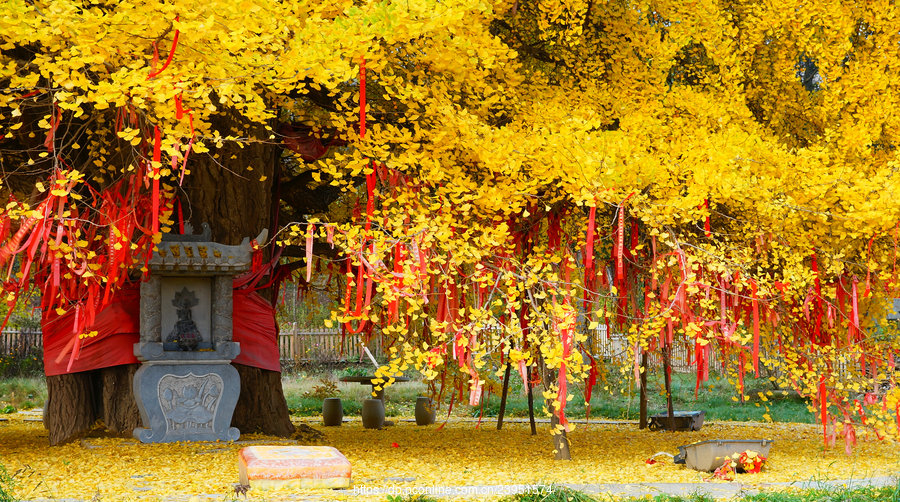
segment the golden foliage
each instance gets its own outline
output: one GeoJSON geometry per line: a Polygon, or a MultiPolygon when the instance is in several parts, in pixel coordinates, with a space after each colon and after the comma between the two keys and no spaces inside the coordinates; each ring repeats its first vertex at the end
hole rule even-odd
{"type": "MultiPolygon", "coordinates": [[[[560,376],[546,397],[566,403],[565,381],[586,378],[589,369],[580,355],[591,327],[609,318],[629,332],[634,350],[656,350],[659,333],[704,347],[714,339],[747,371],[758,346],[767,350],[761,364],[784,369],[780,380],[860,421],[857,398],[874,413],[884,395],[863,396],[881,382],[896,385],[897,336],[876,327],[897,287],[897,132],[900,128],[900,33],[896,28],[897,6],[886,0],[851,3],[782,1],[645,1],[371,0],[360,2],[261,1],[117,2],[114,8],[71,0],[11,3],[0,20],[0,131],[11,166],[25,173],[86,173],[84,183],[101,190],[120,177],[133,176],[147,184],[160,179],[164,199],[190,170],[188,154],[217,156],[223,144],[278,143],[271,125],[278,116],[334,131],[351,145],[298,170],[313,169],[314,178],[341,188],[350,204],[359,193],[372,207],[336,222],[323,215],[286,227],[281,243],[304,244],[309,226],[320,221],[349,259],[347,303],[333,321],[379,323],[396,350],[383,375],[416,368],[461,395],[493,385],[503,352],[515,348],[517,361],[537,364],[560,376]],[[359,137],[360,72],[362,60],[367,68],[367,135],[359,137]],[[589,213],[597,218],[594,248],[586,246],[589,213]],[[272,135],[250,136],[250,126],[264,124],[272,135]],[[59,162],[73,164],[74,171],[58,171],[59,162]],[[369,194],[359,187],[368,176],[369,194]],[[352,297],[371,299],[352,306],[352,297]]],[[[56,188],[49,195],[68,198],[46,218],[74,221],[66,208],[88,205],[88,191],[56,188]]],[[[9,206],[7,218],[21,223],[34,214],[25,203],[9,206]]],[[[76,269],[80,250],[62,249],[59,257],[76,269]]],[[[898,434],[895,422],[884,420],[885,434],[898,434]]]]}

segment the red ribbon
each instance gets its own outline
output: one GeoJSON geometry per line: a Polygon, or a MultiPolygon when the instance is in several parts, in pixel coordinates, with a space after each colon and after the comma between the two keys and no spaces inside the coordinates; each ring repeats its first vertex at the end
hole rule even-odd
{"type": "Polygon", "coordinates": [[[590,208],[587,229],[585,252],[584,262],[585,270],[584,286],[585,290],[584,295],[584,310],[588,312],[588,303],[590,295],[594,289],[594,279],[593,262],[594,240],[595,224],[596,206],[590,208]]]}
{"type": "MultiPolygon", "coordinates": [[[[152,79],[160,74],[168,67],[172,60],[178,43],[179,34],[179,30],[175,28],[172,44],[167,58],[165,62],[161,68],[157,71],[153,71],[148,75],[148,79],[152,79]]],[[[154,45],[154,62],[156,61],[157,55],[155,44],[154,45]]],[[[175,21],[179,21],[179,16],[176,16],[175,21]]]]}
{"type": "MultiPolygon", "coordinates": [[[[356,280],[357,294],[354,316],[361,316],[370,303],[372,291],[372,276],[364,269],[361,250],[360,255],[360,263],[358,267],[356,280]],[[365,308],[363,304],[363,280],[365,280],[365,308]]],[[[366,218],[364,242],[368,240],[368,232],[371,227],[371,222],[374,211],[374,191],[376,180],[375,167],[373,163],[373,171],[366,176],[367,195],[366,218]]],[[[359,105],[360,109],[360,139],[364,138],[366,131],[365,117],[366,113],[366,91],[365,68],[365,57],[361,58],[359,73],[360,91],[359,105]]],[[[362,332],[368,321],[360,321],[358,327],[354,329],[349,321],[345,323],[346,330],[353,334],[362,332]]],[[[348,280],[345,302],[345,313],[349,314],[350,299],[352,294],[351,284],[348,280]]],[[[350,270],[350,265],[348,261],[348,274],[350,270]]]]}
{"type": "Polygon", "coordinates": [[[155,235],[159,230],[159,208],[160,184],[159,180],[160,174],[161,152],[161,132],[158,126],[154,126],[154,140],[153,163],[151,167],[152,183],[152,230],[155,235]]]}
{"type": "Polygon", "coordinates": [[[827,396],[828,398],[827,389],[825,383],[825,378],[824,374],[820,379],[819,388],[819,401],[821,417],[821,421],[823,429],[823,441],[826,448],[828,446],[827,429],[827,396]]]}
{"type": "Polygon", "coordinates": [[[850,341],[853,342],[858,341],[859,337],[859,323],[858,300],[858,290],[857,286],[858,282],[854,277],[852,284],[851,295],[851,315],[849,333],[850,341]]]}
{"type": "MultiPolygon", "coordinates": [[[[615,282],[617,289],[620,288],[624,281],[624,225],[625,213],[624,202],[619,208],[618,223],[615,246],[616,266],[616,271],[615,282]]],[[[621,291],[617,293],[621,296],[621,291]]]]}
{"type": "Polygon", "coordinates": [[[759,311],[757,293],[757,286],[755,282],[751,280],[752,311],[753,333],[753,366],[756,378],[759,378],[759,344],[760,338],[759,315],[759,311]]]}
{"type": "Polygon", "coordinates": [[[312,270],[313,248],[313,241],[315,225],[311,223],[307,228],[306,245],[305,253],[306,263],[306,281],[308,285],[311,280],[312,270]]]}
{"type": "Polygon", "coordinates": [[[821,343],[822,300],[821,293],[821,285],[819,276],[819,272],[816,253],[813,250],[811,266],[814,273],[815,301],[815,309],[814,316],[815,320],[814,331],[814,339],[815,343],[821,343]]]}
{"type": "Polygon", "coordinates": [[[709,203],[708,199],[704,199],[703,206],[707,213],[705,217],[704,226],[705,236],[709,239],[711,236],[711,229],[709,211],[708,213],[709,207],[709,203]]]}

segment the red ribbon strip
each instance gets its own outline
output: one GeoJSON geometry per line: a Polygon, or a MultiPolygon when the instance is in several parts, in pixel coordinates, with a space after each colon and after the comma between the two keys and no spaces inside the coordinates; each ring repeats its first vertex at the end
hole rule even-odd
{"type": "Polygon", "coordinates": [[[759,311],[756,282],[751,280],[752,311],[753,333],[753,350],[752,354],[753,358],[753,366],[756,378],[759,378],[759,350],[760,336],[759,315],[759,311]]]}
{"type": "Polygon", "coordinates": [[[709,208],[709,203],[708,199],[704,199],[704,203],[703,206],[705,210],[706,208],[707,213],[705,217],[704,226],[705,235],[707,238],[711,238],[711,232],[710,217],[708,212],[709,208]]]}
{"type": "Polygon", "coordinates": [[[821,293],[821,287],[816,252],[813,250],[812,257],[811,266],[814,273],[815,301],[815,308],[814,317],[815,321],[814,330],[814,343],[821,343],[822,300],[821,293]]]}
{"type": "MultiPolygon", "coordinates": [[[[172,44],[167,58],[165,62],[161,68],[157,71],[153,71],[148,75],[148,79],[152,79],[160,74],[168,67],[172,60],[177,47],[179,35],[179,30],[175,28],[172,44]]],[[[154,61],[156,60],[157,54],[155,49],[154,57],[154,61]]],[[[179,22],[179,16],[176,16],[175,22],[179,22]]]]}
{"type": "MultiPolygon", "coordinates": [[[[356,285],[357,289],[356,310],[352,315],[359,316],[366,310],[370,303],[372,291],[372,275],[366,271],[362,262],[362,250],[360,256],[360,263],[357,270],[356,285]],[[363,280],[365,280],[366,297],[364,306],[362,302],[363,280]]],[[[365,231],[363,249],[367,240],[374,211],[374,192],[376,181],[375,166],[373,162],[371,171],[366,177],[367,198],[365,231]]],[[[360,114],[359,134],[361,139],[365,138],[366,128],[366,77],[365,58],[363,57],[360,62],[359,74],[360,96],[359,100],[360,114]]],[[[368,322],[364,320],[359,322],[358,327],[354,329],[349,321],[345,323],[345,329],[352,334],[362,332],[368,322]]],[[[351,293],[351,284],[348,280],[345,304],[345,313],[350,315],[349,308],[351,293]]],[[[350,270],[350,265],[348,261],[348,274],[350,270]]]]}
{"type": "Polygon", "coordinates": [[[152,187],[152,230],[153,234],[158,233],[159,229],[160,180],[161,146],[161,132],[158,126],[154,126],[154,139],[153,164],[151,165],[152,187]]]}
{"type": "Polygon", "coordinates": [[[825,378],[824,374],[820,379],[819,388],[819,401],[821,416],[821,420],[823,431],[823,438],[824,446],[828,447],[827,428],[827,396],[828,398],[827,389],[825,383],[825,378]]]}
{"type": "Polygon", "coordinates": [[[584,287],[584,309],[587,313],[588,309],[590,295],[594,289],[595,277],[593,267],[594,238],[595,226],[596,206],[590,207],[587,229],[584,264],[585,268],[584,287]]]}

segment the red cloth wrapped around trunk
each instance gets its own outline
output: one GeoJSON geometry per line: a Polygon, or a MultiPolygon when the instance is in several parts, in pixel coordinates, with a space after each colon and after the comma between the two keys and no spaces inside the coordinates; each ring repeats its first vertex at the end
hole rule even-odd
{"type": "Polygon", "coordinates": [[[252,290],[248,289],[234,289],[233,294],[234,307],[233,312],[233,341],[240,343],[240,353],[232,362],[272,371],[280,372],[280,356],[278,344],[278,327],[275,315],[275,310],[271,303],[252,290]]]}
{"type": "MultiPolygon", "coordinates": [[[[49,376],[85,371],[118,365],[138,363],[133,351],[134,344],[140,342],[139,318],[139,284],[135,283],[121,288],[107,307],[97,313],[94,324],[87,331],[97,331],[97,335],[79,340],[80,346],[79,353],[71,368],[67,371],[73,337],[73,311],[60,316],[54,311],[45,312],[42,323],[45,374],[49,376]]],[[[281,372],[277,339],[278,331],[274,308],[269,302],[250,289],[234,289],[233,294],[233,341],[240,343],[240,353],[232,362],[273,371],[281,372]]]]}

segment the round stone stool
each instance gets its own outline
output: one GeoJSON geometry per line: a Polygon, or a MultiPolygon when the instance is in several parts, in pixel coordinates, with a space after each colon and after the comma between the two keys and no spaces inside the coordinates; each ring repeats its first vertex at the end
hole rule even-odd
{"type": "Polygon", "coordinates": [[[380,429],[383,427],[385,419],[385,413],[384,404],[381,399],[368,399],[363,402],[362,413],[362,422],[364,427],[368,429],[380,429]]]}
{"type": "Polygon", "coordinates": [[[418,397],[416,402],[415,413],[416,424],[421,426],[433,424],[435,421],[436,412],[433,404],[431,398],[427,397],[418,397]]]}
{"type": "Polygon", "coordinates": [[[323,402],[323,409],[322,413],[323,419],[323,424],[326,426],[338,426],[342,425],[343,413],[342,403],[340,398],[325,398],[323,402]]]}

